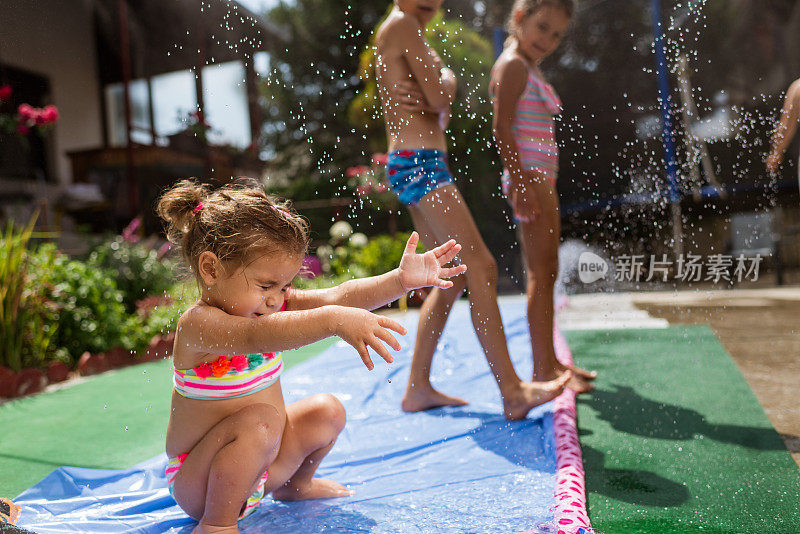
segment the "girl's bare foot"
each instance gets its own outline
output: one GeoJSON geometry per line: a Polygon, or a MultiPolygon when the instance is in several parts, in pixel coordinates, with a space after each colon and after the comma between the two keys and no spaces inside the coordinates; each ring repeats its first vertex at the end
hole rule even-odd
{"type": "Polygon", "coordinates": [[[238,525],[228,526],[220,526],[206,525],[201,522],[195,528],[192,532],[192,534],[239,534],[238,525]]]}
{"type": "Polygon", "coordinates": [[[588,381],[581,376],[578,375],[573,373],[573,374],[569,381],[567,382],[566,387],[572,390],[577,394],[587,393],[593,391],[595,388],[594,384],[588,381]]]}
{"type": "Polygon", "coordinates": [[[354,495],[353,491],[349,490],[344,486],[334,481],[327,479],[313,478],[309,483],[303,486],[296,486],[287,484],[277,489],[272,492],[272,497],[277,500],[288,501],[292,501],[323,498],[332,498],[345,497],[354,495]]]}
{"type": "Polygon", "coordinates": [[[469,404],[466,400],[441,393],[431,387],[413,387],[409,386],[406,391],[401,403],[401,407],[404,412],[416,412],[446,406],[463,406],[469,404]]]}
{"type": "Polygon", "coordinates": [[[588,380],[594,380],[597,376],[597,372],[593,371],[587,371],[572,365],[566,366],[558,362],[553,372],[535,374],[533,378],[534,381],[550,380],[562,375],[564,372],[572,371],[572,378],[567,382],[566,386],[577,394],[592,392],[596,387],[588,380]]]}
{"type": "Polygon", "coordinates": [[[504,416],[509,420],[520,420],[525,418],[530,410],[557,397],[563,390],[568,381],[573,377],[571,371],[566,371],[558,377],[552,380],[544,382],[521,382],[518,388],[510,392],[503,394],[504,416]]]}
{"type": "Polygon", "coordinates": [[[562,365],[563,368],[571,370],[574,375],[585,380],[594,380],[597,376],[597,371],[588,371],[573,365],[565,366],[562,365]]]}
{"type": "Polygon", "coordinates": [[[555,368],[548,372],[544,372],[534,373],[533,378],[534,381],[551,380],[560,376],[568,371],[572,371],[572,377],[567,383],[567,387],[576,393],[588,393],[594,390],[594,385],[588,380],[594,380],[597,376],[597,371],[588,371],[572,365],[566,365],[556,360],[555,368]]]}

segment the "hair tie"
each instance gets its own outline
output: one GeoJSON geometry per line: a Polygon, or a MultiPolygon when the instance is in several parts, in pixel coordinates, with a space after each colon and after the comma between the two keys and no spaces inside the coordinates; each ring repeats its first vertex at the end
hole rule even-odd
{"type": "Polygon", "coordinates": [[[201,202],[199,202],[197,206],[194,208],[192,213],[195,215],[201,211],[204,206],[205,205],[201,202]]]}

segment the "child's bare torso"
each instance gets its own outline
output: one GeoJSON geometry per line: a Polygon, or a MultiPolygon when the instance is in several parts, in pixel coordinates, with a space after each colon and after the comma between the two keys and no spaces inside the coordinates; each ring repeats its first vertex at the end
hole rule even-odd
{"type": "Polygon", "coordinates": [[[398,11],[391,14],[377,31],[375,58],[377,83],[386,125],[389,151],[401,149],[438,149],[446,152],[446,142],[443,130],[439,124],[439,115],[433,112],[415,112],[402,107],[393,96],[392,90],[402,81],[416,81],[404,56],[405,50],[400,39],[393,35],[393,28],[401,17],[410,16],[398,11]]]}
{"type": "MultiPolygon", "coordinates": [[[[209,430],[222,420],[243,408],[258,403],[269,404],[276,408],[284,425],[286,416],[285,405],[279,378],[274,384],[260,391],[249,395],[227,399],[207,400],[190,399],[179,394],[173,388],[172,395],[170,416],[166,436],[166,454],[171,458],[187,453],[206,435],[209,430]]],[[[175,341],[176,353],[173,357],[176,368],[181,369],[186,367],[181,366],[180,343],[180,333],[177,333],[175,341]]]]}

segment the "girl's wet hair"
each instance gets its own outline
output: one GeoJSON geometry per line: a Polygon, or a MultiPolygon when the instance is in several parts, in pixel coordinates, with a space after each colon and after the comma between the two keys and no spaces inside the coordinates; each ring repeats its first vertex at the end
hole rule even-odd
{"type": "Polygon", "coordinates": [[[513,5],[507,24],[507,30],[509,35],[509,39],[514,39],[518,28],[515,18],[515,13],[521,10],[523,20],[540,9],[547,6],[560,8],[571,18],[575,10],[575,0],[516,0],[513,5]]]}
{"type": "Polygon", "coordinates": [[[183,180],[176,184],[162,195],[158,202],[157,212],[167,223],[166,233],[170,242],[179,246],[184,258],[196,277],[199,256],[205,251],[213,252],[221,261],[243,264],[258,254],[282,252],[303,256],[307,250],[309,239],[307,222],[293,210],[288,202],[268,196],[255,181],[241,180],[213,190],[207,185],[191,180],[183,180]]]}

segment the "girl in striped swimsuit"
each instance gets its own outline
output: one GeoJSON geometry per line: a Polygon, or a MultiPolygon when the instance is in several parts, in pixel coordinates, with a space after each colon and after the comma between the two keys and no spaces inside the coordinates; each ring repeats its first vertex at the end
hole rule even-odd
{"type": "Polygon", "coordinates": [[[168,222],[168,238],[180,247],[201,289],[201,299],[179,318],[174,347],[174,388],[166,440],[166,477],[172,496],[185,512],[199,522],[194,532],[238,532],[237,520],[250,514],[268,492],[278,501],[349,496],[350,490],[333,481],[313,477],[346,422],[342,405],[333,395],[319,394],[285,406],[280,383],[283,361],[280,351],[305,345],[333,335],[355,347],[368,369],[374,368],[367,347],[389,362],[393,361],[384,343],[398,351],[400,346],[389,330],[406,333],[398,322],[368,312],[396,299],[412,289],[426,286],[451,287],[446,279],[466,271],[466,266],[443,268],[461,249],[453,240],[424,254],[415,254],[419,235],[413,233],[398,268],[381,276],[349,281],[331,289],[304,291],[289,287],[301,268],[308,242],[307,224],[285,204],[270,198],[258,187],[229,185],[213,192],[195,182],[183,181],[164,194],[158,205],[158,214],[168,222]]]}
{"type": "MultiPolygon", "coordinates": [[[[546,82],[538,64],[557,48],[568,26],[574,9],[573,0],[516,0],[509,21],[509,37],[505,49],[493,66],[490,90],[493,101],[493,128],[496,141],[504,166],[502,185],[519,225],[520,241],[526,265],[527,279],[528,317],[534,363],[533,379],[539,381],[552,379],[564,374],[567,368],[556,359],[553,343],[553,291],[558,272],[558,247],[560,239],[560,218],[558,198],[555,187],[558,171],[558,147],[555,140],[554,116],[560,113],[561,103],[552,86],[546,82]]],[[[571,366],[572,376],[566,385],[578,392],[590,392],[596,373],[571,366]]]]}

